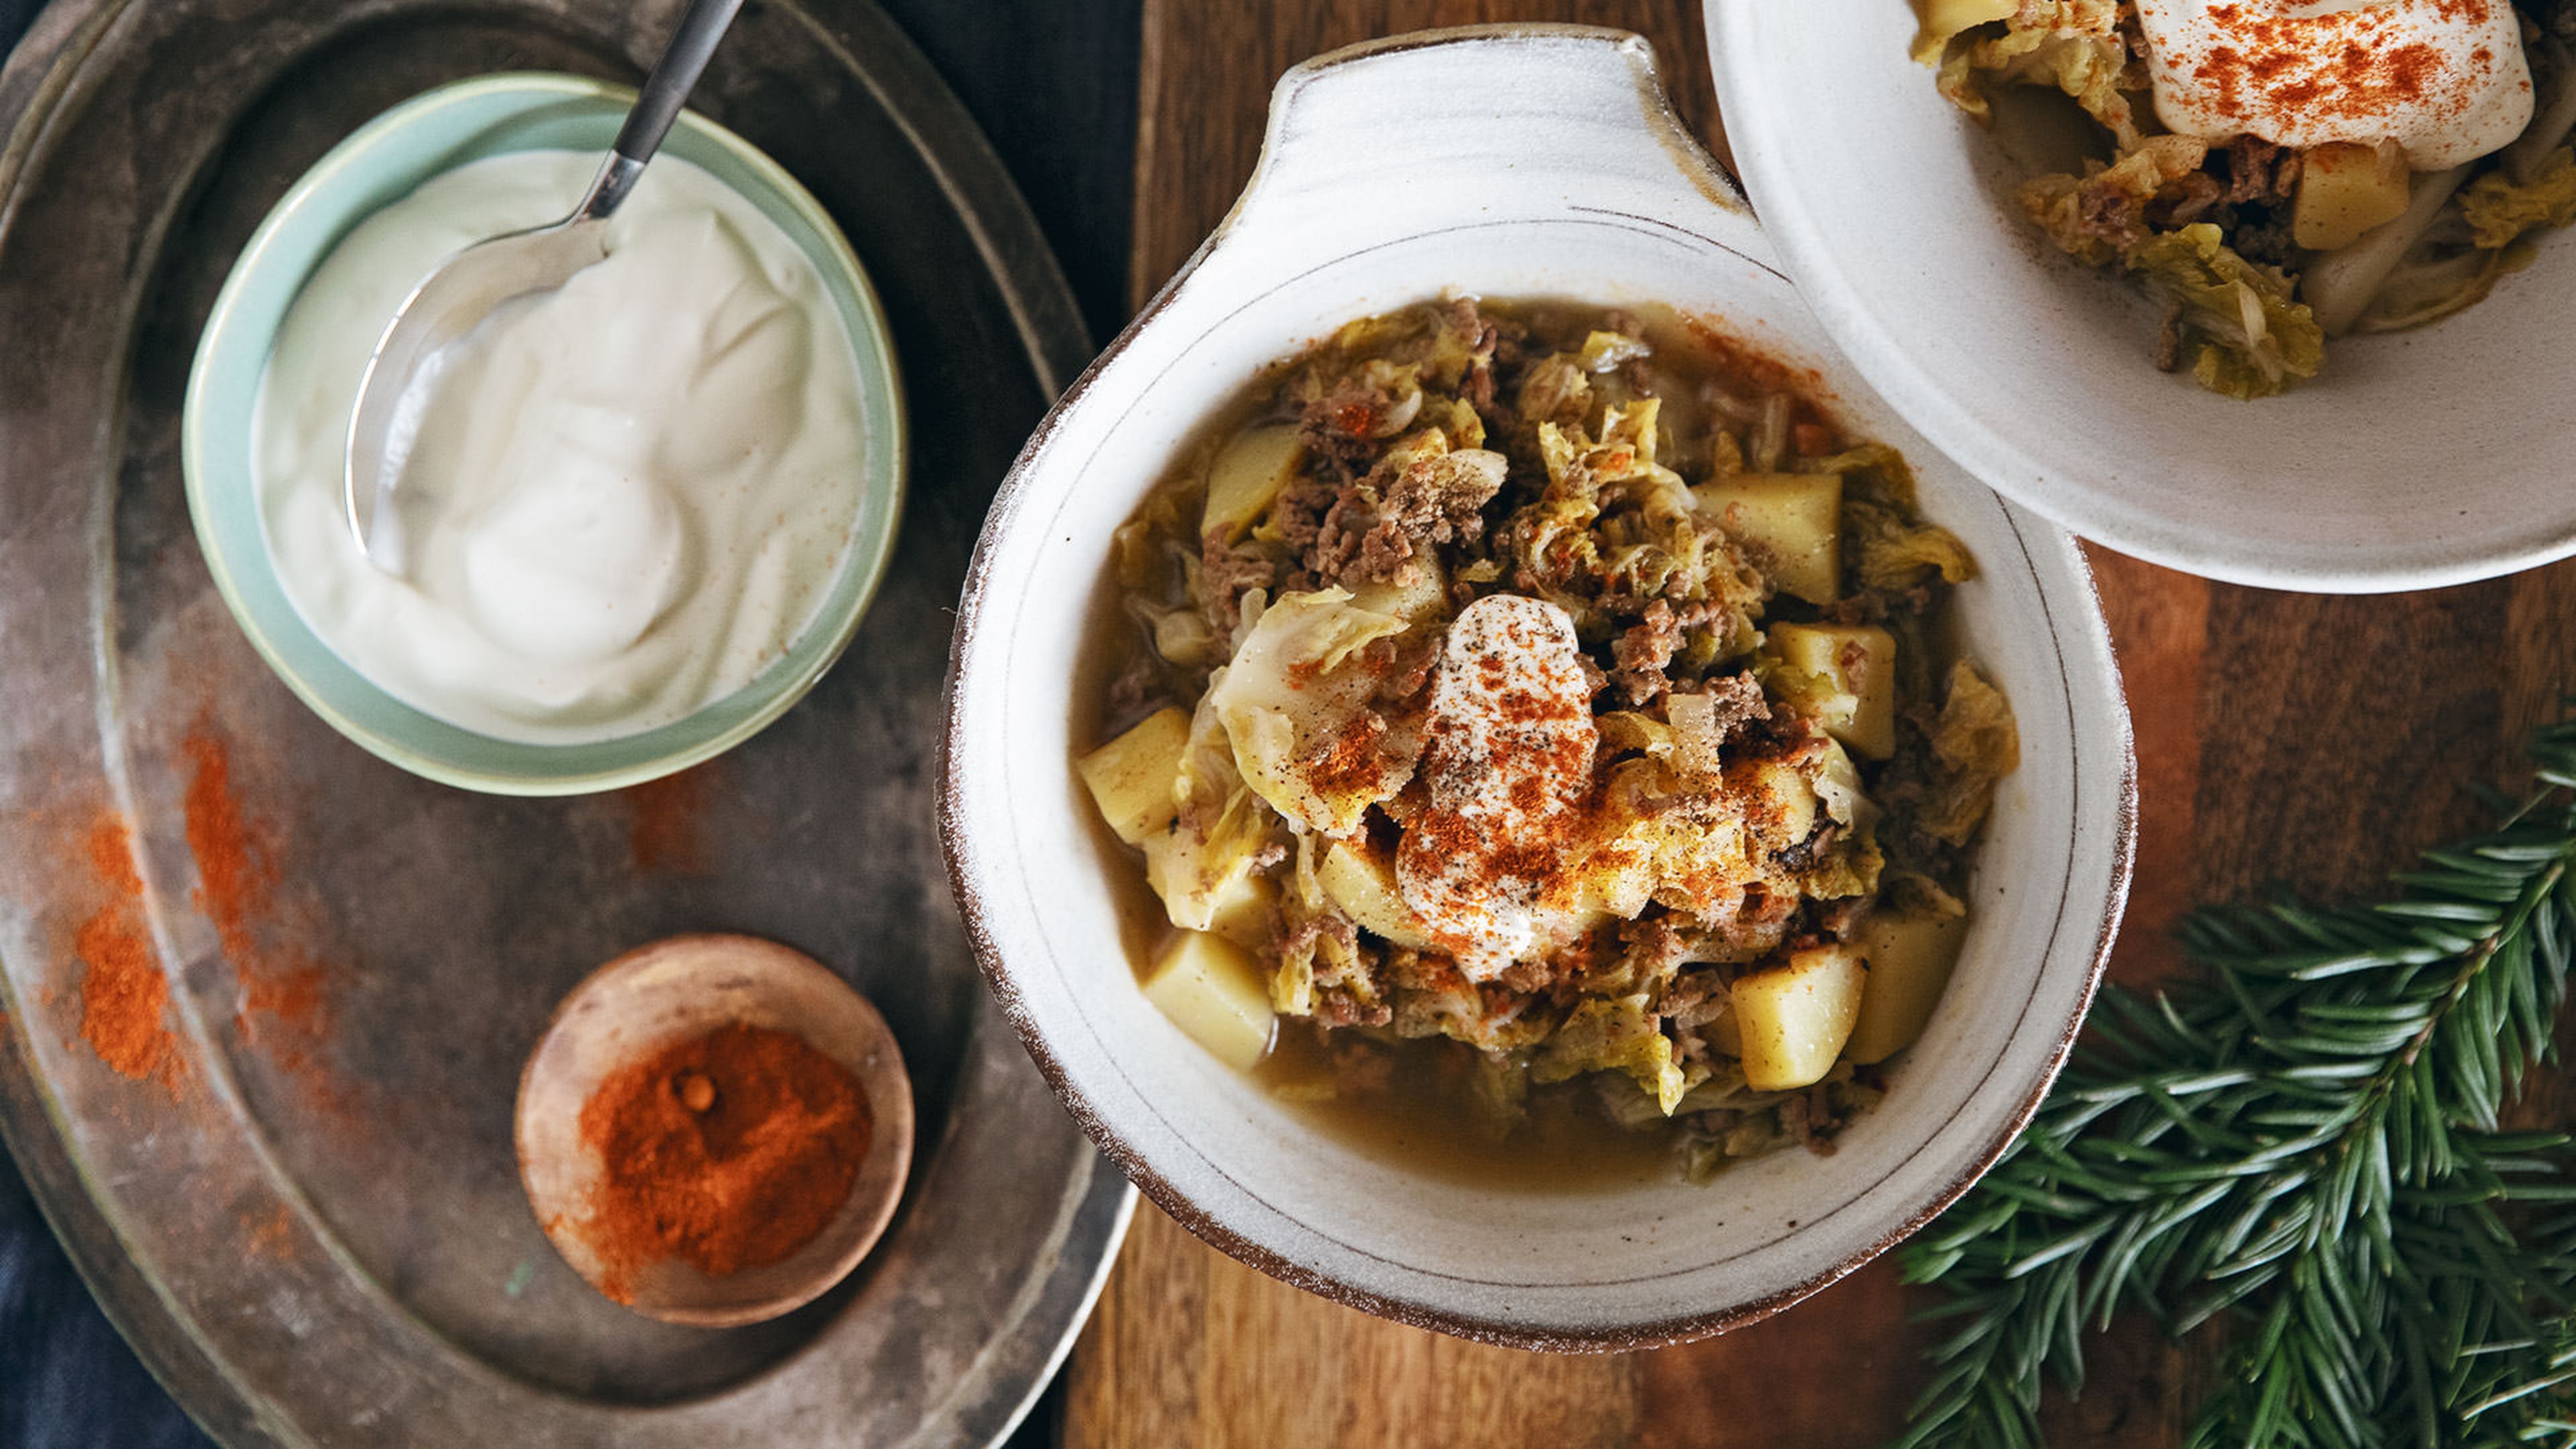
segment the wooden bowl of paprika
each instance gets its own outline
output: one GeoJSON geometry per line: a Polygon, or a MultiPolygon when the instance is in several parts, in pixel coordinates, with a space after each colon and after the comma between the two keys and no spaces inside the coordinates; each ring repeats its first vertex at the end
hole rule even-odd
{"type": "Polygon", "coordinates": [[[542,1228],[563,1258],[606,1297],[650,1318],[699,1327],[736,1327],[785,1314],[831,1289],[864,1257],[890,1222],[908,1172],[913,1130],[913,1101],[898,1047],[878,1011],[825,966],[782,944],[735,934],[667,937],[620,956],[592,973],[562,1003],[523,1071],[514,1124],[521,1180],[542,1228]]]}

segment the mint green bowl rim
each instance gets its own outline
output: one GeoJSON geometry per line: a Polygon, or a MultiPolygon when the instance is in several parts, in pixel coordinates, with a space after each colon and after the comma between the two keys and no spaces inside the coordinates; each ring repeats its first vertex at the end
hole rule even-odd
{"type": "MultiPolygon", "coordinates": [[[[497,93],[602,102],[621,112],[633,104],[635,89],[560,72],[503,72],[447,83],[401,102],[365,123],[314,163],[273,207],[237,257],[198,337],[182,409],[181,463],[191,523],[219,595],[265,665],[309,708],[343,736],[392,764],[433,781],[488,794],[554,796],[602,792],[662,777],[719,755],[758,733],[802,699],[849,647],[890,565],[908,492],[909,441],[902,381],[879,295],[841,230],[816,199],[779,164],[743,138],[693,111],[683,111],[674,128],[725,152],[811,230],[823,247],[798,246],[827,280],[845,283],[856,308],[841,308],[854,352],[872,435],[883,439],[884,475],[861,480],[862,521],[880,489],[884,504],[874,525],[855,535],[832,588],[837,595],[854,575],[857,581],[839,617],[817,616],[774,664],[743,687],[678,720],[637,734],[571,744],[539,744],[482,735],[418,709],[348,668],[363,688],[429,727],[484,738],[539,763],[515,773],[479,768],[434,755],[349,716],[290,662],[240,591],[236,568],[249,566],[274,579],[264,520],[255,525],[262,544],[254,561],[229,557],[210,524],[212,447],[200,402],[238,303],[266,266],[274,239],[319,194],[371,160],[376,147],[440,109],[497,93]],[[685,731],[708,711],[732,706],[757,693],[767,696],[732,726],[702,739],[683,739],[668,749],[643,754],[639,743],[685,731]],[[591,763],[603,749],[635,755],[609,764],[591,763]]],[[[274,330],[259,343],[262,371],[274,344],[274,330]]],[[[330,245],[366,216],[350,216],[330,245]]],[[[328,643],[313,635],[313,646],[336,658],[328,643]]],[[[313,633],[289,600],[297,628],[313,633]]]]}

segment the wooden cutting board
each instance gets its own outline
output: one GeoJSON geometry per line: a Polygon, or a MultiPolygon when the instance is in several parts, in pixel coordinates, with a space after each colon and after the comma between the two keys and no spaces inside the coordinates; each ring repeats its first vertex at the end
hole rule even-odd
{"type": "MultiPolygon", "coordinates": [[[[2137,984],[2179,968],[2167,928],[2192,902],[2238,897],[2274,882],[2321,894],[2369,890],[2413,851],[2480,823],[2463,782],[2513,780],[2518,742],[2576,681],[2576,563],[2457,589],[2355,599],[2297,595],[2219,585],[2091,549],[2135,716],[2143,804],[2136,882],[2113,976],[2137,984]]],[[[1726,1446],[1855,1449],[1891,1439],[1925,1376],[1918,1354],[1937,1329],[1907,1321],[1940,1295],[1902,1287],[1886,1258],[1775,1318],[1718,1339],[1645,1354],[1559,1358],[1486,1347],[1380,1321],[1277,1283],[1201,1244],[1147,1203],[1070,1366],[1062,1438],[1073,1449],[1155,1446],[1726,1446]]],[[[1254,166],[1271,83],[1299,59],[1356,40],[1431,26],[1536,18],[1623,26],[1651,38],[1681,113],[1724,155],[1697,4],[1684,0],[1145,0],[1130,300],[1139,306],[1182,264],[1230,205],[1254,166]]],[[[2095,1449],[2143,1449],[2177,1442],[2207,1352],[2171,1350],[2135,1324],[2093,1351],[2087,1396],[2051,1410],[2050,1440],[2095,1449]]],[[[2533,1120],[2571,1121],[2566,1084],[2549,1081],[2525,1108],[2533,1120]]]]}

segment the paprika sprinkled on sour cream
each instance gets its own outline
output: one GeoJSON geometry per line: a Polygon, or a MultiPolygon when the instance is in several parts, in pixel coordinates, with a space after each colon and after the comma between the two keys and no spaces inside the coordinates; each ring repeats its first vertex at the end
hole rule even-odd
{"type": "Polygon", "coordinates": [[[403,540],[400,577],[369,564],[343,522],[342,473],[347,426],[369,353],[409,290],[447,255],[477,240],[561,219],[591,180],[596,154],[542,150],[489,157],[438,176],[354,229],[315,272],[285,320],[256,405],[254,475],[274,567],[300,614],[349,665],[388,693],[455,725],[503,739],[556,745],[620,737],[674,722],[750,683],[805,631],[849,553],[860,505],[866,420],[851,340],[814,265],[752,203],[678,156],[659,157],[608,226],[608,256],[553,293],[513,301],[422,369],[416,431],[393,499],[403,540]]]}
{"type": "Polygon", "coordinates": [[[2509,0],[2137,0],[2157,115],[2172,131],[2217,141],[2243,134],[2301,149],[2332,142],[2370,145],[2394,139],[2415,170],[2443,170],[2475,159],[2509,144],[2532,121],[2534,96],[2515,9],[2509,0]]]}
{"type": "Polygon", "coordinates": [[[1396,859],[1401,897],[1471,980],[1487,980],[1540,945],[1559,946],[1579,918],[1560,897],[1565,853],[1580,822],[1600,739],[1580,644],[1571,617],[1556,603],[1499,593],[1472,602],[1452,623],[1432,686],[1421,769],[1429,799],[1408,825],[1396,859]]]}

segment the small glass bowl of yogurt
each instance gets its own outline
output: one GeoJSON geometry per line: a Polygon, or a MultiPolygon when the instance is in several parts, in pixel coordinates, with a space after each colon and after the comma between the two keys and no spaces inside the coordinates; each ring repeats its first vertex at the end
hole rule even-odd
{"type": "Polygon", "coordinates": [[[739,137],[687,112],[610,230],[609,257],[549,295],[515,301],[424,369],[402,477],[400,572],[371,566],[343,521],[339,479],[348,418],[368,353],[413,283],[459,246],[568,213],[633,100],[632,90],[569,75],[504,74],[445,85],[386,112],[333,149],[288,191],[237,260],[201,337],[183,411],[183,465],[195,529],[219,590],[258,652],[304,702],[355,743],[426,778],[493,793],[544,795],[606,790],[678,770],[737,745],[796,703],[847,646],[890,559],[904,486],[903,410],[887,325],[865,274],[829,215],[781,167],[739,137]]]}

